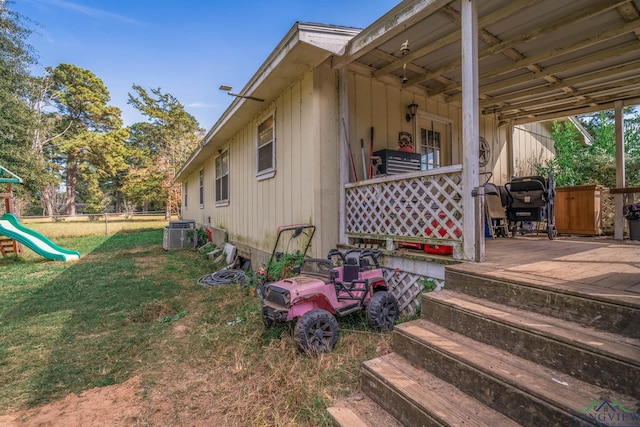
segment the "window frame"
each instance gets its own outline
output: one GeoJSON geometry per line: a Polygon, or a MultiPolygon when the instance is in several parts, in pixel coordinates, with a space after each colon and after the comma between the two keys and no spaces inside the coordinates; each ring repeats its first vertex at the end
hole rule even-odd
{"type": "Polygon", "coordinates": [[[220,153],[214,160],[214,196],[215,206],[225,206],[229,205],[230,201],[230,164],[229,149],[227,148],[220,153]],[[218,182],[226,177],[227,178],[226,183],[226,199],[218,199],[219,196],[218,191],[218,182]],[[219,171],[218,164],[219,161],[222,161],[223,157],[226,157],[226,174],[218,176],[219,171]]]}
{"type": "Polygon", "coordinates": [[[421,170],[431,170],[447,166],[451,164],[451,156],[453,148],[453,140],[452,136],[453,128],[453,122],[450,118],[422,111],[418,111],[415,122],[416,150],[421,156],[421,170]],[[428,150],[429,148],[437,148],[438,165],[429,169],[428,150]],[[427,144],[423,146],[422,139],[421,129],[425,129],[427,144]],[[431,140],[434,144],[437,141],[438,148],[435,144],[429,145],[429,132],[433,135],[431,140]],[[423,126],[424,122],[431,122],[431,128],[423,126]],[[435,123],[441,130],[436,130],[435,123]],[[428,149],[423,154],[423,148],[428,149]],[[437,134],[439,138],[433,138],[437,134]],[[423,160],[427,157],[426,161],[423,160]]]}
{"type": "Polygon", "coordinates": [[[201,168],[199,172],[199,204],[200,208],[204,208],[204,168],[201,168]]]}
{"type": "Polygon", "coordinates": [[[276,113],[274,109],[271,113],[266,114],[256,127],[256,177],[258,181],[274,177],[275,176],[276,170],[276,113]],[[271,166],[260,171],[260,150],[271,143],[271,166]],[[268,120],[272,120],[271,131],[272,133],[270,141],[261,143],[261,134],[260,129],[268,120]]]}
{"type": "Polygon", "coordinates": [[[188,210],[188,181],[184,181],[183,184],[182,193],[183,191],[183,208],[184,210],[188,210]]]}

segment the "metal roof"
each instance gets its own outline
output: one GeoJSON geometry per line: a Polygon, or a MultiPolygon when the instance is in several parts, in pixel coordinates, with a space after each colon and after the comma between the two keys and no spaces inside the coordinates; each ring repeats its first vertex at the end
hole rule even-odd
{"type": "MultiPolygon", "coordinates": [[[[482,114],[494,115],[499,120],[513,120],[515,124],[544,120],[613,108],[613,101],[620,100],[626,105],[640,104],[640,0],[478,0],[479,101],[482,114]]],[[[402,2],[352,39],[348,44],[343,55],[334,57],[333,67],[340,68],[346,66],[355,71],[390,82],[404,88],[422,91],[426,96],[459,106],[461,102],[461,1],[427,0],[408,0],[402,2]],[[409,54],[401,55],[401,46],[406,40],[410,44],[409,54]]]]}

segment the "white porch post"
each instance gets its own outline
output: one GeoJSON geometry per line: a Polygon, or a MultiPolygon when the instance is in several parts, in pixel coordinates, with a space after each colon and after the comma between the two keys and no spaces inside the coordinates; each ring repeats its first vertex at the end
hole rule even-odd
{"type": "Polygon", "coordinates": [[[478,248],[478,254],[484,254],[484,238],[479,239],[480,248],[476,247],[476,234],[485,230],[480,230],[476,223],[476,201],[471,192],[479,186],[479,129],[478,76],[477,7],[476,0],[462,0],[461,6],[462,82],[462,153],[463,161],[462,182],[463,186],[462,202],[464,211],[463,232],[463,259],[481,261],[475,254],[478,248]]]}
{"type": "Polygon", "coordinates": [[[349,157],[347,136],[349,131],[347,127],[349,122],[348,110],[348,78],[347,67],[342,67],[339,71],[339,116],[338,130],[339,134],[337,139],[339,144],[339,159],[338,163],[339,173],[339,221],[338,236],[340,244],[348,244],[348,239],[346,233],[346,216],[345,211],[346,207],[345,190],[344,186],[349,183],[349,157]]]}
{"type": "Polygon", "coordinates": [[[506,133],[507,155],[507,172],[508,174],[507,181],[510,181],[515,174],[515,159],[513,139],[513,135],[514,127],[513,120],[509,120],[506,126],[506,133]]]}
{"type": "MultiPolygon", "coordinates": [[[[615,125],[616,147],[616,187],[621,188],[625,187],[625,163],[624,140],[623,113],[623,105],[622,101],[615,101],[615,125]]],[[[614,223],[614,239],[619,240],[623,240],[624,234],[624,221],[623,214],[624,194],[615,194],[615,200],[614,223]]]]}

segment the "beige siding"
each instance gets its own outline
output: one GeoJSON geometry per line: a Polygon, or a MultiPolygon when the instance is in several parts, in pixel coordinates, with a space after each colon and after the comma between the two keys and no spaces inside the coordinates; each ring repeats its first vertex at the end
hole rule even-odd
{"type": "MultiPolygon", "coordinates": [[[[451,145],[446,151],[446,163],[459,164],[462,158],[461,125],[461,109],[430,98],[413,91],[403,90],[394,85],[387,84],[352,72],[349,76],[350,121],[349,126],[349,137],[359,179],[362,179],[362,161],[360,139],[365,140],[365,153],[367,160],[369,155],[370,128],[374,125],[374,151],[382,149],[397,149],[399,131],[412,132],[414,143],[417,143],[413,122],[406,122],[407,106],[412,103],[419,104],[419,111],[444,118],[451,121],[451,145]]],[[[480,119],[480,135],[485,137],[491,145],[491,161],[483,170],[498,176],[505,174],[507,165],[506,128],[494,129],[492,117],[485,116],[480,119]]]]}
{"type": "Polygon", "coordinates": [[[440,116],[452,121],[452,144],[449,161],[459,164],[461,151],[459,138],[460,132],[460,110],[437,101],[425,97],[415,92],[400,89],[396,86],[379,81],[354,73],[349,73],[349,140],[354,157],[358,178],[363,180],[362,151],[360,141],[364,139],[365,163],[368,162],[370,148],[371,127],[374,127],[374,146],[373,151],[384,149],[398,149],[398,139],[400,131],[414,133],[414,122],[407,122],[405,118],[408,104],[415,103],[419,105],[419,110],[440,116]]]}
{"type": "Polygon", "coordinates": [[[230,239],[237,244],[267,252],[271,251],[278,226],[311,222],[318,228],[313,247],[313,255],[322,256],[337,243],[338,215],[337,129],[336,124],[337,87],[336,73],[326,66],[307,73],[280,95],[221,149],[229,149],[229,170],[230,200],[228,206],[215,206],[215,193],[214,158],[205,160],[205,205],[202,210],[198,205],[198,171],[194,172],[188,179],[189,205],[182,215],[187,219],[193,219],[200,224],[207,224],[207,217],[211,216],[211,225],[226,229],[230,239]],[[258,180],[256,176],[256,137],[257,127],[270,113],[275,113],[276,155],[276,172],[273,178],[258,180]]]}
{"type": "Polygon", "coordinates": [[[553,141],[551,138],[551,122],[539,122],[520,125],[514,127],[514,144],[515,172],[516,176],[536,175],[536,165],[544,165],[547,160],[552,158],[555,154],[553,141]]]}
{"type": "MultiPolygon", "coordinates": [[[[198,204],[199,187],[197,170],[188,179],[189,205],[183,212],[184,219],[193,219],[199,224],[210,224],[227,230],[232,242],[269,253],[275,239],[278,225],[313,223],[318,229],[312,250],[313,256],[324,256],[338,241],[339,178],[338,143],[339,128],[337,74],[327,65],[322,65],[304,75],[257,115],[221,149],[229,151],[230,203],[226,206],[215,206],[214,156],[201,164],[205,171],[205,201],[203,209],[198,204]],[[276,172],[273,178],[261,180],[256,179],[256,128],[270,113],[275,113],[276,151],[276,172]]],[[[451,142],[446,161],[458,165],[462,159],[461,112],[459,108],[426,97],[423,93],[407,90],[354,73],[348,73],[349,107],[348,127],[350,144],[359,178],[364,179],[360,140],[364,141],[365,158],[368,162],[371,126],[374,128],[374,151],[386,148],[397,149],[399,131],[414,132],[414,121],[406,122],[407,105],[417,103],[421,112],[438,116],[451,122],[451,142]]],[[[534,162],[547,160],[553,153],[548,126],[542,124],[518,125],[514,130],[514,152],[517,174],[529,173],[534,162]]],[[[495,129],[493,117],[483,116],[480,120],[480,133],[491,145],[491,161],[480,172],[493,172],[493,183],[502,184],[509,181],[508,171],[507,126],[495,129]]],[[[482,184],[487,175],[479,177],[482,184]]]]}

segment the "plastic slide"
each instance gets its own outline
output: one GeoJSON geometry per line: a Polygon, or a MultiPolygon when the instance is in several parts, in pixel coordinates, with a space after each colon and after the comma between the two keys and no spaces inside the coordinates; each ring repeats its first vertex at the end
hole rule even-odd
{"type": "Polygon", "coordinates": [[[16,215],[9,213],[5,213],[0,219],[0,234],[10,238],[28,247],[39,255],[52,260],[61,261],[68,261],[77,260],[81,257],[79,252],[62,248],[57,245],[41,234],[33,230],[21,225],[16,215]]]}

